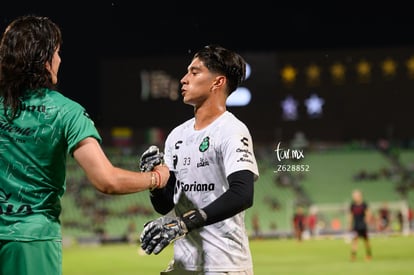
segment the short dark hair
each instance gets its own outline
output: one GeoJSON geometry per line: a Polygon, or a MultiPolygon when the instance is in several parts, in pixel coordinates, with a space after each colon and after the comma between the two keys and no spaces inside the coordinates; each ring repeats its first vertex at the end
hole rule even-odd
{"type": "Polygon", "coordinates": [[[245,79],[246,73],[246,63],[242,56],[235,52],[227,49],[219,45],[212,44],[204,47],[194,54],[194,58],[199,58],[210,71],[222,74],[227,78],[228,88],[228,94],[230,94],[237,89],[240,85],[245,79]]]}

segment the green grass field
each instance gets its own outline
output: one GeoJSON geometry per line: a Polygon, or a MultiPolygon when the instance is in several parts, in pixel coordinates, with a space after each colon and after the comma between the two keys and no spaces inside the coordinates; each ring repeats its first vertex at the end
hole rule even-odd
{"type": "MultiPolygon", "coordinates": [[[[414,275],[414,236],[392,236],[388,237],[371,237],[373,252],[373,260],[365,263],[361,242],[357,261],[353,262],[349,261],[350,244],[343,239],[306,240],[300,243],[292,239],[254,240],[250,242],[253,258],[255,275],[273,275],[277,274],[290,275],[321,275],[325,274],[344,275],[414,275]]],[[[82,246],[74,245],[63,249],[63,275],[135,275],[140,274],[145,275],[158,274],[167,264],[172,256],[172,246],[168,247],[158,255],[145,255],[139,251],[138,246],[128,245],[82,246]]]]}

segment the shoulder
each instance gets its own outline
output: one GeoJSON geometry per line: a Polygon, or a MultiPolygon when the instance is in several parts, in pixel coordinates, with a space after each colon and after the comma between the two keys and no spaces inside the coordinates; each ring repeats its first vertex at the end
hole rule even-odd
{"type": "Polygon", "coordinates": [[[223,115],[220,122],[221,129],[225,132],[235,133],[240,132],[249,132],[247,125],[232,113],[228,111],[226,111],[223,115]]]}
{"type": "Polygon", "coordinates": [[[235,142],[238,144],[242,140],[248,141],[250,144],[252,140],[252,136],[247,126],[243,122],[230,112],[226,112],[220,119],[219,123],[216,126],[214,131],[215,137],[219,139],[222,143],[235,142]]]}
{"type": "Polygon", "coordinates": [[[193,127],[195,119],[193,118],[191,118],[186,121],[180,124],[171,130],[167,137],[167,141],[173,137],[181,136],[193,127]]]}
{"type": "Polygon", "coordinates": [[[47,93],[48,97],[49,97],[62,104],[63,105],[69,105],[82,107],[79,103],[57,91],[53,90],[49,90],[47,93]]]}
{"type": "Polygon", "coordinates": [[[82,112],[85,110],[83,106],[79,103],[75,101],[64,95],[58,91],[54,90],[47,90],[46,93],[45,100],[50,102],[50,104],[47,104],[53,107],[57,107],[61,112],[68,113],[77,112],[81,111],[82,112]]]}

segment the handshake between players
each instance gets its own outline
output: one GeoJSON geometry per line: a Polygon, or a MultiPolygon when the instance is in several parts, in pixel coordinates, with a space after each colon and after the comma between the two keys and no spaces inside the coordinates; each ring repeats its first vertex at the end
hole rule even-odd
{"type": "MultiPolygon", "coordinates": [[[[167,246],[174,241],[183,237],[191,230],[203,226],[206,219],[206,215],[203,210],[193,209],[180,216],[172,216],[166,215],[146,223],[140,236],[141,248],[148,254],[155,253],[153,254],[158,254],[167,246]]],[[[148,172],[153,170],[155,166],[163,164],[164,160],[164,155],[157,146],[151,145],[142,155],[140,159],[140,168],[141,172],[148,172]]]]}

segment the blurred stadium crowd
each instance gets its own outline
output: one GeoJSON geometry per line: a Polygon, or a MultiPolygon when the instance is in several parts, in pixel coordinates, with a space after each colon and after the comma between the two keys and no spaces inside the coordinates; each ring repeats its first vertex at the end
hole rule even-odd
{"type": "MultiPolygon", "coordinates": [[[[374,233],[383,234],[409,234],[414,231],[413,225],[412,208],[414,204],[414,150],[405,148],[392,148],[382,142],[375,144],[334,144],[291,141],[290,150],[301,150],[303,158],[297,159],[286,159],[278,161],[275,144],[257,144],[256,151],[261,176],[256,184],[254,206],[246,212],[247,229],[251,238],[294,238],[293,218],[297,208],[301,208],[305,216],[313,225],[306,223],[305,237],[342,236],[348,233],[347,214],[352,190],[359,189],[363,191],[373,214],[369,229],[374,233]],[[385,207],[388,224],[383,224],[385,207]],[[308,170],[291,168],[305,166],[308,170]],[[278,167],[290,167],[278,171],[278,167]]],[[[67,238],[81,242],[135,242],[143,225],[147,221],[158,216],[151,206],[147,192],[124,196],[112,197],[97,192],[88,182],[83,172],[73,160],[69,157],[67,175],[67,192],[64,197],[62,217],[63,235],[67,238]]],[[[130,169],[138,169],[139,152],[143,151],[146,147],[134,148],[122,147],[105,147],[108,155],[116,165],[130,169]]]]}

